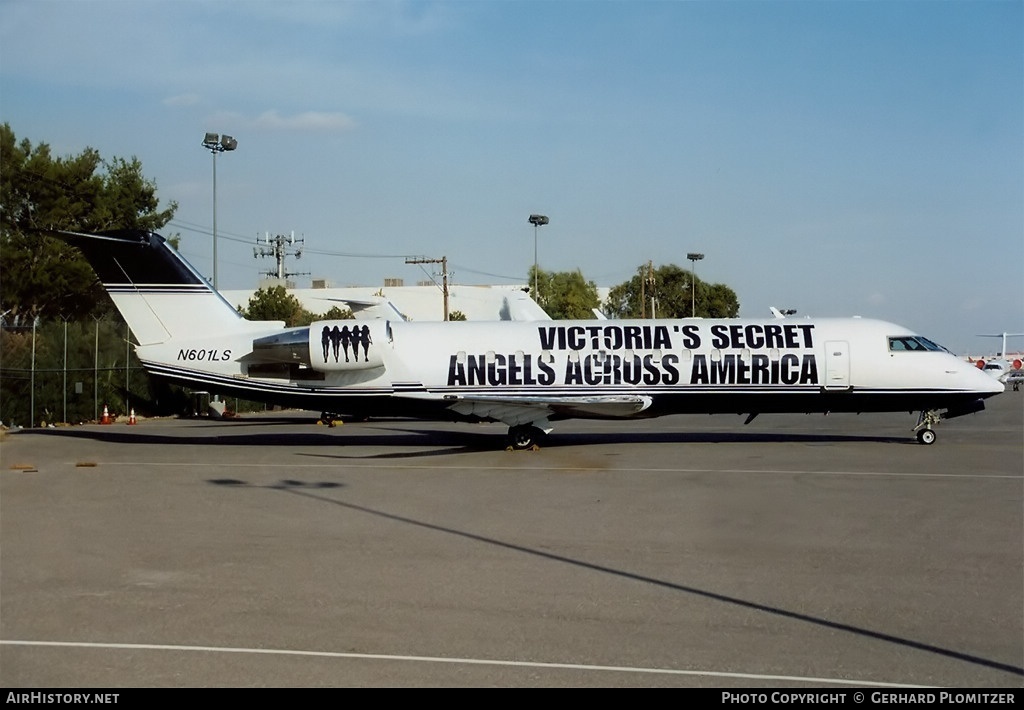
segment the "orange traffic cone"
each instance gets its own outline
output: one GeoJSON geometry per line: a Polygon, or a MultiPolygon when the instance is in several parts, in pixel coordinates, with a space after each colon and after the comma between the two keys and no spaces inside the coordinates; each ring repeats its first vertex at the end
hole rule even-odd
{"type": "Polygon", "coordinates": [[[113,423],[110,416],[107,405],[105,403],[102,416],[100,423],[105,425],[113,423]]]}
{"type": "Polygon", "coordinates": [[[131,408],[129,418],[127,424],[130,425],[136,425],[137,423],[136,417],[135,415],[134,408],[131,408]]]}

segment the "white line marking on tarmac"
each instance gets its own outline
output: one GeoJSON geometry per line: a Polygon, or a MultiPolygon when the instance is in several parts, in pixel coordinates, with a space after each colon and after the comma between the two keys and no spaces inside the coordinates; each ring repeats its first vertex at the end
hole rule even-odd
{"type": "Polygon", "coordinates": [[[740,679],[758,681],[775,681],[838,685],[901,688],[918,688],[923,686],[845,679],[672,669],[557,663],[461,658],[312,651],[281,649],[247,648],[149,644],[101,643],[15,640],[0,640],[0,645],[121,650],[142,650],[295,656],[348,659],[513,667],[561,670],[573,670],[740,679]]]}

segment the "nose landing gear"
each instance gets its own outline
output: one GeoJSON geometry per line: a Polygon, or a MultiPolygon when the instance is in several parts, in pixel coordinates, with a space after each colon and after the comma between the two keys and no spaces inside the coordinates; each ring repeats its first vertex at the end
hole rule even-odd
{"type": "Polygon", "coordinates": [[[912,430],[917,432],[916,436],[919,443],[926,445],[932,445],[938,437],[932,427],[942,420],[938,410],[925,410],[920,413],[917,425],[912,430]]]}

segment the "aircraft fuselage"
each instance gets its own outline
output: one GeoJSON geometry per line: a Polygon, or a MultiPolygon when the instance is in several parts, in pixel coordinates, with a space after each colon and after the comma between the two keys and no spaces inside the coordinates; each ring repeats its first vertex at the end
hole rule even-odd
{"type": "Polygon", "coordinates": [[[183,381],[203,380],[207,387],[251,398],[286,399],[295,406],[346,413],[402,414],[410,405],[403,395],[419,400],[484,397],[569,399],[577,395],[650,397],[651,404],[634,415],[651,416],[675,412],[892,411],[961,406],[1001,391],[991,378],[943,350],[891,350],[891,337],[914,337],[910,330],[885,322],[851,317],[796,321],[712,320],[693,319],[632,321],[450,322],[331,321],[293,330],[290,342],[261,349],[259,333],[204,338],[139,347],[139,356],[158,373],[183,381]],[[368,338],[348,339],[336,349],[329,337],[325,348],[320,335],[323,328],[367,329],[368,338]]]}

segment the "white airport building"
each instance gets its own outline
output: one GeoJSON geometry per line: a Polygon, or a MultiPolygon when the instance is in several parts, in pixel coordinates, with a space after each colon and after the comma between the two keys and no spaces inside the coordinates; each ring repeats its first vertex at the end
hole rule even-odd
{"type": "MultiPolygon", "coordinates": [[[[293,284],[268,278],[260,286],[265,289],[281,285],[308,311],[315,314],[324,314],[333,307],[350,308],[357,317],[383,318],[398,317],[413,321],[440,321],[444,319],[444,293],[441,287],[433,284],[416,286],[388,285],[381,287],[330,287],[322,280],[314,280],[314,288],[293,288],[293,284]]],[[[448,285],[448,313],[460,312],[470,321],[522,320],[550,320],[549,316],[524,290],[524,286],[448,285]]],[[[243,290],[225,290],[220,293],[234,306],[246,308],[256,289],[243,290]]],[[[399,280],[390,280],[394,284],[400,284],[399,280]]]]}

